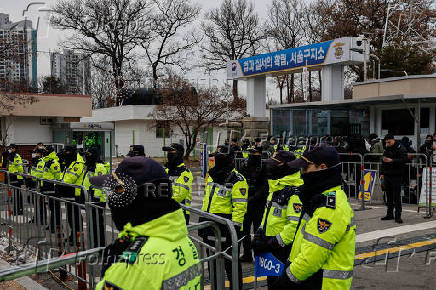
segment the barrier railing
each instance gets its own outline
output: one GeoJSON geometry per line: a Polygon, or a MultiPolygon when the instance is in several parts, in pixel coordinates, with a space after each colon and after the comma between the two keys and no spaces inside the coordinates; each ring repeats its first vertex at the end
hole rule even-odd
{"type": "MultiPolygon", "coordinates": [[[[112,220],[108,209],[93,201],[88,195],[86,189],[81,186],[68,185],[58,181],[41,179],[35,180],[36,184],[35,188],[29,189],[23,185],[18,186],[10,184],[11,176],[22,176],[29,179],[33,177],[25,174],[13,174],[5,171],[6,182],[0,184],[0,207],[7,209],[0,212],[0,220],[3,225],[0,229],[1,233],[10,237],[11,242],[24,245],[34,256],[35,262],[14,268],[7,271],[0,271],[0,281],[8,280],[34,273],[46,272],[52,269],[60,269],[60,279],[65,279],[69,275],[77,279],[77,289],[93,288],[100,279],[100,263],[90,263],[86,257],[99,253],[103,248],[117,237],[118,232],[112,220]],[[80,188],[86,197],[84,203],[79,203],[73,200],[54,196],[54,191],[49,192],[45,191],[48,182],[62,188],[80,188]],[[71,241],[67,238],[69,233],[74,234],[71,241]],[[14,206],[16,210],[22,208],[22,212],[13,212],[14,206]],[[44,186],[39,186],[42,181],[44,186]]],[[[232,275],[233,289],[238,289],[238,245],[237,234],[231,221],[215,215],[206,213],[194,208],[186,207],[193,214],[208,220],[189,226],[190,236],[199,250],[201,264],[210,271],[209,279],[213,289],[225,289],[225,281],[224,260],[232,260],[232,275]],[[209,229],[213,232],[215,243],[214,247],[202,240],[196,232],[205,229],[209,229]],[[221,227],[225,227],[231,239],[231,247],[222,250],[221,227]],[[231,249],[231,254],[226,253],[231,249]]]]}

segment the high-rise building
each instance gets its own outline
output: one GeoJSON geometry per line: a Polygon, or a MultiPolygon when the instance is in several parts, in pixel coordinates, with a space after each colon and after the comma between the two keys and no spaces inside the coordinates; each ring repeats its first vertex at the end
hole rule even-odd
{"type": "Polygon", "coordinates": [[[50,57],[51,67],[51,76],[59,79],[65,87],[67,94],[90,94],[90,90],[91,84],[90,85],[91,74],[90,59],[82,54],[76,52],[64,48],[63,53],[51,53],[50,57]]]}
{"type": "Polygon", "coordinates": [[[28,20],[24,20],[16,22],[11,22],[8,14],[0,13],[0,90],[5,91],[24,91],[35,90],[37,87],[37,31],[32,28],[32,21],[28,20]]]}

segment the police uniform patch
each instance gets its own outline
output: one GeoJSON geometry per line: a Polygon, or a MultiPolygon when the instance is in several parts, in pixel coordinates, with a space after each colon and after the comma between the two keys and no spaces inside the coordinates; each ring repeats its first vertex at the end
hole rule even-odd
{"type": "Polygon", "coordinates": [[[60,170],[59,169],[59,166],[55,166],[54,169],[56,171],[60,170]]]}
{"type": "Polygon", "coordinates": [[[189,180],[189,177],[185,176],[184,177],[184,181],[186,184],[189,180]]]}
{"type": "Polygon", "coordinates": [[[107,281],[105,281],[103,289],[106,290],[121,290],[123,289],[107,281]]]}
{"type": "Polygon", "coordinates": [[[318,232],[321,234],[329,230],[331,226],[331,222],[330,222],[327,220],[319,218],[318,221],[318,232]]]}
{"type": "Polygon", "coordinates": [[[78,168],[76,167],[73,168],[74,172],[77,172],[78,168]]]}
{"type": "Polygon", "coordinates": [[[300,203],[294,203],[293,206],[293,208],[296,213],[300,213],[302,209],[302,204],[300,203]]]}
{"type": "Polygon", "coordinates": [[[240,191],[243,196],[245,196],[246,192],[246,188],[240,188],[240,191]]]}
{"type": "Polygon", "coordinates": [[[98,172],[98,176],[102,176],[102,172],[98,172]]]}

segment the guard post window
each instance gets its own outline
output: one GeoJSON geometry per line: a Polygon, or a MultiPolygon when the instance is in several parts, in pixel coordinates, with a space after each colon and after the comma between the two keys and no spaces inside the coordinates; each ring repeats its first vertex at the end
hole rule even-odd
{"type": "Polygon", "coordinates": [[[158,121],[156,125],[156,138],[163,138],[171,137],[172,134],[170,125],[168,121],[158,121]]]}

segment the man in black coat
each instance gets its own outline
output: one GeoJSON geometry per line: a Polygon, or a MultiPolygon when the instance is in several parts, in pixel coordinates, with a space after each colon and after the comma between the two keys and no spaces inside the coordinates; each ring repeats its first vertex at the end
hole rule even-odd
{"type": "Polygon", "coordinates": [[[243,174],[246,179],[249,186],[248,195],[248,205],[246,214],[244,219],[243,230],[243,234],[245,237],[243,241],[244,254],[239,258],[243,262],[253,262],[252,254],[251,231],[251,225],[253,225],[256,231],[260,226],[268,194],[268,182],[265,168],[262,164],[262,147],[258,146],[249,150],[249,156],[246,165],[241,169],[240,173],[243,174]]]}
{"type": "Polygon", "coordinates": [[[387,215],[381,219],[384,220],[391,220],[395,218],[395,222],[399,223],[403,223],[401,216],[402,209],[401,200],[401,191],[402,177],[407,160],[407,153],[404,147],[396,140],[392,134],[388,134],[385,136],[386,148],[383,155],[380,177],[384,180],[386,190],[387,204],[387,215]],[[395,217],[394,214],[394,207],[395,209],[395,217]]]}

